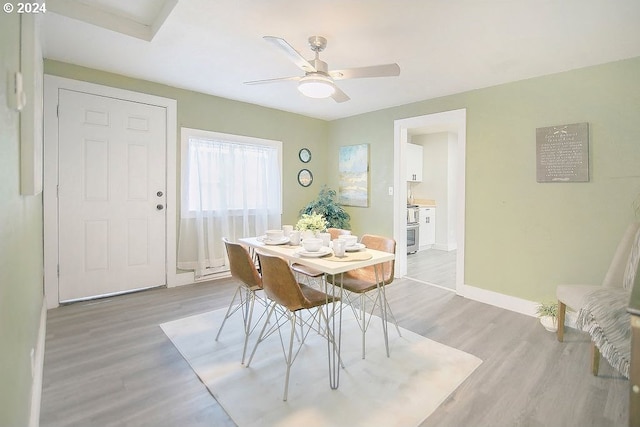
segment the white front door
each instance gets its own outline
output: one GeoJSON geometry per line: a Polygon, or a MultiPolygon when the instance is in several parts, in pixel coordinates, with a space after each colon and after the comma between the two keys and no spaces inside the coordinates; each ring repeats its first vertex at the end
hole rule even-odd
{"type": "Polygon", "coordinates": [[[59,162],[58,187],[59,243],[59,302],[165,285],[166,279],[165,199],[166,185],[166,108],[68,90],[61,89],[59,93],[59,162]]]}

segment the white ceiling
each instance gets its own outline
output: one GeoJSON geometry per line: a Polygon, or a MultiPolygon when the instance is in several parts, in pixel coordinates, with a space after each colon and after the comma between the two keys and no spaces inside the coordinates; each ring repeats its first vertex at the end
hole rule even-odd
{"type": "Polygon", "coordinates": [[[43,25],[43,49],[45,57],[204,93],[330,120],[470,90],[632,57],[640,56],[640,0],[225,0],[48,0],[43,25]],[[313,57],[306,42],[310,35],[322,35],[328,39],[328,46],[321,56],[331,70],[396,62],[402,67],[400,77],[347,80],[336,82],[350,97],[350,101],[338,104],[331,99],[309,99],[298,93],[295,81],[249,87],[242,82],[304,74],[283,54],[261,38],[265,35],[283,37],[308,59],[313,57]]]}

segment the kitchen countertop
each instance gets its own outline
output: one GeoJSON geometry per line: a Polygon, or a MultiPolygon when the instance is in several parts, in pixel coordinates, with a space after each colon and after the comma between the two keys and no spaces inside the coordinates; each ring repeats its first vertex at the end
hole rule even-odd
{"type": "Polygon", "coordinates": [[[435,200],[431,199],[414,199],[414,204],[418,205],[420,207],[430,207],[435,208],[436,206],[435,200]]]}

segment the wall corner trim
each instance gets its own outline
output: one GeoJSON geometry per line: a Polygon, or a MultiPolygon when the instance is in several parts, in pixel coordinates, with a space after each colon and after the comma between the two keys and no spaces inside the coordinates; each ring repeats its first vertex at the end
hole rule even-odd
{"type": "Polygon", "coordinates": [[[40,316],[40,321],[36,346],[33,351],[32,360],[32,374],[31,397],[30,410],[29,427],[39,427],[42,390],[46,332],[47,314],[47,306],[46,301],[43,297],[40,316]]]}

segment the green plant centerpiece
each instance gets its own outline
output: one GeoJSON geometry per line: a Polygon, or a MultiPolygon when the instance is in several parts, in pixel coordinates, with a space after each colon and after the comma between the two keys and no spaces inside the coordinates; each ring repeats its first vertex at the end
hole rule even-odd
{"type": "Polygon", "coordinates": [[[314,234],[325,231],[327,228],[327,222],[323,216],[314,212],[310,214],[303,214],[297,223],[295,229],[302,232],[309,231],[314,234]]]}
{"type": "Polygon", "coordinates": [[[555,332],[557,329],[557,320],[558,306],[557,302],[544,302],[538,304],[536,311],[541,323],[545,329],[551,332],[555,332]]]}
{"type": "Polygon", "coordinates": [[[336,202],[336,191],[324,185],[320,191],[318,197],[305,206],[299,213],[301,215],[305,215],[317,214],[322,216],[327,222],[325,229],[330,227],[344,229],[350,229],[350,215],[336,202]]]}

